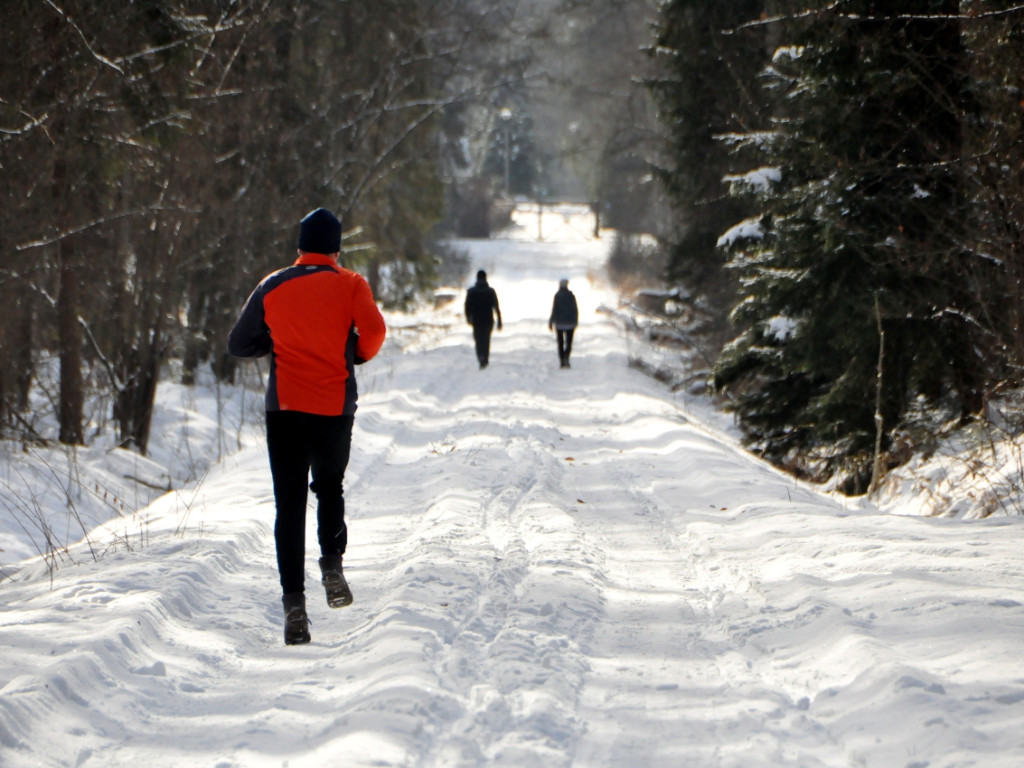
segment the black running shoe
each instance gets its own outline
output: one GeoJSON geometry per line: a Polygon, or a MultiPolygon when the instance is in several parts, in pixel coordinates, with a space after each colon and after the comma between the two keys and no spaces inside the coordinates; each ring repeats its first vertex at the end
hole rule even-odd
{"type": "Polygon", "coordinates": [[[343,574],[342,565],[342,559],[340,555],[332,557],[325,557],[320,559],[320,564],[322,576],[322,584],[325,588],[327,603],[331,608],[338,608],[350,605],[353,601],[353,595],[343,574]]]}
{"type": "Polygon", "coordinates": [[[306,644],[311,641],[309,629],[309,620],[306,612],[304,594],[300,593],[285,594],[282,599],[285,615],[284,640],[286,645],[306,644]]]}

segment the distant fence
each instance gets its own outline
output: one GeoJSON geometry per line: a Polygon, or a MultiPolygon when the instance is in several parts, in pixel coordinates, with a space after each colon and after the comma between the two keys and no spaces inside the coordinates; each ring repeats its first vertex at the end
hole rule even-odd
{"type": "Polygon", "coordinates": [[[592,240],[600,238],[600,221],[596,205],[584,202],[568,201],[536,201],[517,201],[511,215],[513,226],[524,235],[538,241],[592,240]]]}

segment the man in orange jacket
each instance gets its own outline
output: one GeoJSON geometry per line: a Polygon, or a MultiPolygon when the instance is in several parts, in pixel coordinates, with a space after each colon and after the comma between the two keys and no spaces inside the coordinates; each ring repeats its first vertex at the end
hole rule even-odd
{"type": "Polygon", "coordinates": [[[354,367],[374,357],[382,346],[387,329],[365,278],[338,265],[342,224],[331,212],[319,207],[300,221],[297,261],[265,277],[251,294],[228,338],[228,350],[237,357],[250,358],[271,355],[266,401],[267,443],[276,504],[275,539],[285,618],[285,644],[297,644],[310,642],[304,592],[305,526],[307,483],[316,495],[321,578],[330,607],[348,606],[353,598],[342,571],[342,559],[347,547],[347,528],[344,516],[343,480],[349,457],[357,394],[354,367]]]}

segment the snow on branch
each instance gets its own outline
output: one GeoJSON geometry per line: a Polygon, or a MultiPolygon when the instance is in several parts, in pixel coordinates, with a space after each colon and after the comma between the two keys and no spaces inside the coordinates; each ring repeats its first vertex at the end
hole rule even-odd
{"type": "Polygon", "coordinates": [[[49,246],[65,239],[105,224],[121,219],[159,211],[167,211],[191,213],[198,213],[197,209],[174,205],[170,206],[158,205],[151,205],[140,208],[122,211],[99,217],[51,235],[20,243],[14,246],[15,253],[35,248],[49,246]]]}
{"type": "Polygon", "coordinates": [[[723,30],[723,34],[733,34],[741,30],[765,26],[788,21],[830,14],[836,17],[853,21],[891,21],[895,20],[914,21],[977,21],[1003,17],[1024,11],[1024,4],[1019,4],[1009,8],[984,11],[971,11],[966,13],[950,14],[927,14],[905,13],[881,14],[862,14],[836,11],[845,0],[836,0],[819,9],[811,8],[791,13],[759,18],[738,25],[732,30],[723,30]]]}
{"type": "Polygon", "coordinates": [[[762,148],[770,142],[775,140],[778,136],[777,131],[752,131],[743,133],[737,132],[732,132],[713,135],[714,139],[732,147],[739,147],[752,146],[756,148],[762,148]]]}
{"type": "Polygon", "coordinates": [[[750,188],[759,193],[765,193],[771,189],[772,184],[777,183],[781,180],[782,174],[778,167],[762,167],[740,174],[730,174],[723,177],[723,182],[750,188]]]}
{"type": "Polygon", "coordinates": [[[20,127],[16,128],[6,128],[0,125],[0,134],[11,136],[19,136],[45,124],[49,118],[49,113],[45,114],[41,117],[34,117],[21,109],[19,113],[26,117],[27,121],[20,127]]]}
{"type": "Polygon", "coordinates": [[[745,240],[761,240],[764,236],[764,232],[759,216],[746,219],[733,226],[717,239],[716,247],[723,248],[728,248],[733,246],[737,242],[745,240]]]}
{"type": "Polygon", "coordinates": [[[110,67],[124,76],[124,70],[114,62],[93,49],[82,30],[64,11],[51,0],[46,0],[47,5],[51,7],[72,27],[81,39],[85,47],[92,56],[98,61],[105,65],[110,67]]]}

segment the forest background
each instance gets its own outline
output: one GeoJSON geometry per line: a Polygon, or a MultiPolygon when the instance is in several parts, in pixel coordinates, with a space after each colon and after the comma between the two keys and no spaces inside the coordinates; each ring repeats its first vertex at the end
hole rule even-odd
{"type": "Polygon", "coordinates": [[[1024,350],[1024,5],[1006,0],[667,0],[137,0],[7,0],[0,46],[0,428],[11,444],[52,443],[79,446],[115,431],[120,446],[146,454],[156,384],[169,375],[188,385],[202,366],[229,382],[237,372],[222,343],[248,290],[293,252],[296,223],[307,210],[322,204],[345,221],[344,263],[365,274],[386,306],[411,305],[463,280],[468,265],[444,238],[488,236],[517,199],[586,201],[617,239],[609,266],[625,290],[655,286],[673,300],[659,305],[660,321],[696,342],[705,365],[697,373],[735,412],[751,448],[789,471],[857,494],[876,486],[885,473],[969,423],[1017,436],[1024,420],[1014,402],[1024,350]]]}

